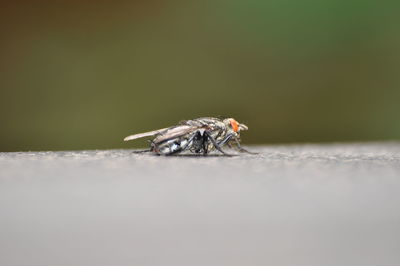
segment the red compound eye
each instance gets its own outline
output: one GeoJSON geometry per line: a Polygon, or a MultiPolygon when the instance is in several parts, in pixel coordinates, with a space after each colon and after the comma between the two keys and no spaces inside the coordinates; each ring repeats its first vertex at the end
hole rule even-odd
{"type": "Polygon", "coordinates": [[[230,123],[234,132],[238,132],[239,128],[239,124],[236,120],[232,119],[231,118],[230,123]]]}

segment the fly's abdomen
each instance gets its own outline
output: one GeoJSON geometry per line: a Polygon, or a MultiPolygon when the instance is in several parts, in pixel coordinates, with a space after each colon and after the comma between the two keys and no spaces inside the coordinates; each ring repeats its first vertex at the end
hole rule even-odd
{"type": "Polygon", "coordinates": [[[186,148],[188,144],[188,140],[185,138],[177,138],[159,143],[152,143],[152,150],[158,154],[163,155],[167,155],[181,152],[182,150],[186,148]]]}

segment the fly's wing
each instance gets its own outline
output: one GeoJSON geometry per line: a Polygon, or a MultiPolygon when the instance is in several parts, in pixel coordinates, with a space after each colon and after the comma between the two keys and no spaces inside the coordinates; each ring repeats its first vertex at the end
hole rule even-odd
{"type": "Polygon", "coordinates": [[[148,132],[141,133],[128,136],[125,139],[124,137],[124,141],[128,141],[145,137],[152,136],[159,134],[167,130],[169,128],[162,128],[164,129],[160,129],[148,132]]]}
{"type": "Polygon", "coordinates": [[[193,132],[198,129],[202,128],[204,126],[202,126],[181,125],[174,127],[170,128],[165,131],[160,133],[160,135],[156,137],[153,141],[155,143],[160,143],[167,140],[183,136],[184,135],[189,134],[193,132]]]}

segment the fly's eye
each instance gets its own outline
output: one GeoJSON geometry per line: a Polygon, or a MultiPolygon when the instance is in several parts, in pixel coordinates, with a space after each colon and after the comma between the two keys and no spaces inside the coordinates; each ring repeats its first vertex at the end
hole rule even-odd
{"type": "Polygon", "coordinates": [[[230,124],[234,132],[238,132],[239,128],[239,124],[236,120],[232,119],[230,120],[230,124]]]}

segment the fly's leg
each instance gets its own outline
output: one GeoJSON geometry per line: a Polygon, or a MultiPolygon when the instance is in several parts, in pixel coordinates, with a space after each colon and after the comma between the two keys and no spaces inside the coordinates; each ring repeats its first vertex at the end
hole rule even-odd
{"type": "Polygon", "coordinates": [[[227,153],[224,151],[223,151],[221,147],[211,135],[208,131],[204,131],[204,136],[208,136],[206,137],[209,138],[216,149],[226,156],[234,156],[234,155],[227,153]]]}
{"type": "Polygon", "coordinates": [[[144,150],[136,150],[132,151],[132,153],[137,154],[145,153],[148,152],[152,152],[152,149],[146,149],[144,150]]]}
{"type": "Polygon", "coordinates": [[[257,153],[251,152],[247,150],[241,146],[239,140],[236,138],[234,139],[237,146],[238,151],[243,152],[241,153],[255,154],[259,154],[257,153]]]}
{"type": "Polygon", "coordinates": [[[237,147],[233,147],[230,142],[232,140],[230,139],[235,139],[237,142],[237,140],[234,136],[233,134],[228,134],[223,140],[218,143],[220,146],[227,145],[228,147],[232,149],[233,148],[237,149],[235,148],[237,147]]]}
{"type": "Polygon", "coordinates": [[[208,144],[207,146],[208,135],[206,134],[203,135],[203,140],[202,144],[203,148],[203,155],[206,155],[208,152],[208,144]]]}
{"type": "Polygon", "coordinates": [[[193,142],[191,148],[192,152],[197,153],[203,152],[204,144],[204,140],[205,138],[202,133],[198,130],[194,133],[194,135],[193,142]]]}
{"type": "Polygon", "coordinates": [[[150,151],[154,153],[154,154],[159,156],[160,155],[161,155],[159,148],[157,144],[151,140],[149,140],[150,146],[150,151]]]}
{"type": "Polygon", "coordinates": [[[239,152],[251,154],[256,154],[258,153],[254,153],[247,150],[241,146],[238,138],[233,136],[233,134],[229,134],[220,142],[219,143],[220,146],[224,146],[222,145],[227,144],[229,148],[236,148],[239,152]],[[229,142],[232,138],[235,141],[236,147],[233,147],[229,142]]]}
{"type": "Polygon", "coordinates": [[[233,136],[233,134],[228,134],[223,140],[218,143],[221,147],[222,146],[226,144],[229,144],[227,145],[231,148],[230,144],[228,143],[233,136]]]}

